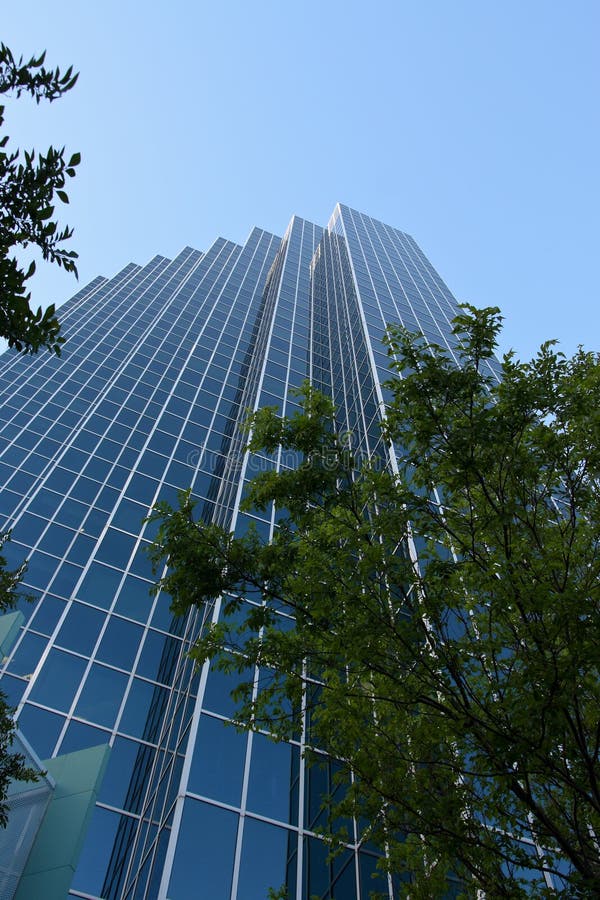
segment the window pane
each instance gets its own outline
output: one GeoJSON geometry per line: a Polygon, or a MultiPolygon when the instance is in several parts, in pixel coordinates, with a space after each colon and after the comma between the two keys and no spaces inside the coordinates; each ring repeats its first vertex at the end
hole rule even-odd
{"type": "Polygon", "coordinates": [[[262,734],[253,734],[252,751],[247,805],[249,810],[285,822],[292,822],[297,814],[298,800],[298,776],[299,752],[297,748],[285,743],[276,743],[262,734]]]}
{"type": "Polygon", "coordinates": [[[296,835],[281,828],[247,817],[244,826],[240,872],[237,900],[254,900],[267,897],[270,888],[277,890],[286,884],[286,864],[288,857],[295,851],[296,835]]]}
{"type": "Polygon", "coordinates": [[[30,699],[59,710],[68,710],[85,671],[86,661],[62,651],[53,649],[49,654],[35,682],[30,695],[30,699]]]}
{"type": "Polygon", "coordinates": [[[231,861],[234,853],[238,819],[236,814],[187,797],[185,803],[181,826],[168,893],[169,900],[190,900],[190,886],[201,885],[203,894],[211,900],[229,900],[231,891],[232,871],[231,861]]]}
{"type": "Polygon", "coordinates": [[[95,723],[109,727],[113,726],[127,683],[127,676],[121,673],[96,664],[93,664],[89,673],[75,710],[76,714],[95,723]]]}
{"type": "Polygon", "coordinates": [[[200,720],[190,771],[189,790],[236,806],[240,804],[247,739],[247,735],[238,733],[233,726],[227,726],[223,721],[203,714],[200,720]]]}
{"type": "Polygon", "coordinates": [[[57,644],[85,655],[90,655],[98,637],[105,620],[105,614],[84,604],[74,601],[64,620],[57,638],[57,644]]]}

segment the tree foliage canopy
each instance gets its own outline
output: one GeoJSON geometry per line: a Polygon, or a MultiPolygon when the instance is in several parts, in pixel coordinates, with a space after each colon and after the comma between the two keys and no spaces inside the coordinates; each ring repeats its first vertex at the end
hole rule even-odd
{"type": "MultiPolygon", "coordinates": [[[[58,354],[64,340],[59,334],[60,327],[52,304],[44,311],[40,308],[33,310],[30,305],[31,296],[26,283],[36,270],[34,261],[25,270],[14,250],[32,245],[40,250],[43,258],[76,274],[76,252],[64,247],[74,231],[67,226],[61,228],[54,217],[55,196],[66,205],[69,201],[65,188],[66,177],[73,177],[81,158],[77,152],[67,162],[64,149],[49,148],[45,155],[8,149],[8,134],[0,138],[0,336],[7,339],[9,346],[21,351],[34,353],[44,346],[58,354]]],[[[24,62],[22,57],[16,60],[9,48],[0,43],[0,93],[18,98],[24,92],[30,94],[38,104],[43,99],[52,101],[62,96],[73,87],[78,77],[70,66],[63,75],[59,69],[52,70],[44,68],[45,52],[24,62]]],[[[0,127],[4,125],[5,106],[0,106],[0,127]]]]}
{"type": "Polygon", "coordinates": [[[282,419],[270,408],[252,416],[249,450],[273,452],[280,446],[303,454],[298,469],[262,472],[250,485],[244,508],[265,511],[274,503],[281,517],[270,544],[251,530],[237,537],[196,518],[190,493],[182,495],[179,510],[161,504],[152,516],[161,524],[152,554],[157,567],[169,562],[159,586],[171,594],[177,614],[199,606],[206,623],[192,653],[199,663],[212,658],[220,668],[240,673],[238,720],[246,727],[266,729],[279,739],[303,734],[310,763],[327,753],[340,762],[340,787],[330,811],[332,823],[344,813],[368,824],[364,835],[382,851],[381,864],[402,881],[411,898],[441,896],[456,876],[467,898],[483,890],[491,897],[596,897],[600,876],[600,491],[600,364],[597,356],[580,350],[568,360],[549,342],[526,364],[506,354],[499,381],[489,366],[502,320],[497,309],[464,308],[454,321],[455,354],[394,326],[387,335],[393,374],[388,385],[393,396],[382,428],[398,459],[397,472],[380,460],[360,461],[351,454],[348,437],[336,433],[332,402],[306,385],[300,413],[282,419]],[[545,885],[543,873],[557,876],[555,892],[545,885]]]}
{"type": "MultiPolygon", "coordinates": [[[[9,135],[0,136],[0,334],[15,350],[34,353],[44,346],[59,355],[63,343],[54,305],[32,310],[26,283],[36,270],[34,261],[25,270],[14,251],[34,244],[41,252],[43,258],[77,274],[74,251],[65,249],[64,244],[73,234],[69,227],[60,228],[54,218],[54,196],[66,204],[69,200],[64,188],[67,177],[73,177],[81,158],[77,152],[66,161],[64,148],[60,150],[50,147],[45,155],[8,149],[9,135]]],[[[24,62],[23,57],[16,59],[6,45],[0,43],[0,93],[17,98],[27,92],[38,103],[43,99],[52,101],[62,96],[74,86],[78,77],[70,66],[63,75],[59,69],[51,70],[44,67],[45,53],[24,62]]],[[[13,712],[0,693],[0,826],[5,826],[7,819],[6,793],[11,780],[35,780],[36,773],[24,765],[24,757],[10,750],[14,734],[13,712]]],[[[0,554],[0,615],[15,605],[18,585],[26,564],[15,571],[6,570],[6,559],[0,554]]],[[[0,552],[10,536],[10,531],[0,535],[0,552]]],[[[0,106],[0,128],[4,125],[5,106],[0,106]]]]}

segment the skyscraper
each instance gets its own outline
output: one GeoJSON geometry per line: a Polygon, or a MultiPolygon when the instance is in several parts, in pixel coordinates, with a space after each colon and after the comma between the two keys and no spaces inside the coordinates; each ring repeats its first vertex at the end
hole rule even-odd
{"type": "Polygon", "coordinates": [[[153,575],[145,551],[153,532],[144,519],[158,499],[176,500],[178,490],[190,486],[204,516],[241,533],[251,519],[266,538],[275,526],[273,519],[239,511],[245,482],[262,467],[292,464],[290,460],[245,454],[240,426],[250,409],[276,404],[287,414],[295,407],[290,391],[308,376],[335,399],[341,427],[354,433],[358,449],[387,456],[377,428],[385,400],[381,382],[389,373],[381,338],[387,321],[398,321],[453,349],[450,322],[456,311],[455,300],[410,236],[339,204],[326,229],[293,216],[283,239],[255,227],[243,247],[219,238],[205,253],[186,247],[173,261],[157,256],[144,267],[131,264],[112,279],[96,278],[59,310],[66,342],[62,358],[4,355],[1,362],[3,410],[0,431],[0,513],[13,532],[10,562],[30,558],[23,584],[35,602],[20,604],[25,621],[5,661],[0,686],[18,710],[18,725],[41,760],[108,744],[111,749],[70,891],[75,897],[254,900],[285,884],[291,898],[330,897],[358,900],[389,887],[383,875],[373,879],[377,857],[366,848],[353,847],[330,863],[323,842],[314,835],[329,774],[303,768],[300,744],[273,744],[262,734],[244,735],[222,725],[232,715],[231,684],[220,672],[195,672],[187,653],[199,627],[195,617],[173,619],[167,596],[150,597],[153,575]]]}

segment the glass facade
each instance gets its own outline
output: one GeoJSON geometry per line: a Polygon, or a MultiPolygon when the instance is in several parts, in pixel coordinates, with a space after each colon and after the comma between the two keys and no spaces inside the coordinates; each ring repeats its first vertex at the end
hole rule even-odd
{"type": "Polygon", "coordinates": [[[295,406],[289,391],[308,377],[335,397],[342,428],[351,432],[358,448],[394,464],[392,449],[382,443],[378,427],[385,399],[380,382],[389,372],[381,338],[387,321],[400,321],[453,349],[449,325],[457,303],[410,236],[339,204],[325,229],[294,216],[283,238],[254,228],[243,247],[220,238],[204,253],[186,247],[173,261],[159,256],[143,267],[131,264],[113,278],[96,278],[60,309],[66,343],[61,357],[1,357],[0,516],[14,534],[7,551],[14,566],[29,558],[24,587],[35,600],[20,604],[26,618],[17,642],[2,664],[1,688],[17,710],[19,726],[41,759],[108,743],[112,751],[69,895],[82,898],[256,900],[286,884],[290,900],[313,897],[366,900],[374,889],[394,896],[393,884],[376,872],[377,857],[351,839],[346,852],[328,862],[328,850],[314,832],[320,817],[320,798],[330,787],[332,771],[303,768],[301,743],[274,744],[263,734],[242,734],[223,725],[232,717],[231,684],[220,672],[195,671],[186,654],[199,628],[198,613],[173,620],[167,596],[151,597],[152,575],[145,551],[153,533],[144,520],[157,500],[175,501],[179,490],[191,486],[203,515],[242,534],[251,519],[266,538],[275,526],[273,510],[255,518],[238,510],[245,483],[265,467],[294,466],[293,458],[244,453],[241,425],[249,410],[273,404],[288,414],[295,406]]]}

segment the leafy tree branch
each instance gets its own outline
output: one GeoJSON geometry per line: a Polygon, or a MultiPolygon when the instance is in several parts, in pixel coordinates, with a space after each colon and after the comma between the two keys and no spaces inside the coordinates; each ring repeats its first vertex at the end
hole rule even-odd
{"type": "Polygon", "coordinates": [[[222,604],[215,624],[209,615],[192,653],[200,664],[212,658],[220,668],[240,673],[238,720],[247,727],[266,729],[278,740],[305,733],[308,762],[329,756],[338,761],[336,802],[330,802],[331,840],[340,815],[368,823],[365,834],[381,851],[381,865],[399,878],[410,898],[440,896],[458,878],[465,898],[482,890],[492,897],[595,897],[600,879],[600,491],[600,364],[597,356],[580,350],[569,360],[547,342],[530,363],[505,355],[499,381],[490,365],[501,323],[498,310],[464,307],[454,323],[455,354],[395,326],[386,335],[393,373],[387,385],[393,395],[382,428],[397,452],[398,475],[379,461],[353,459],[346,436],[336,434],[333,403],[306,384],[300,413],[281,419],[271,408],[251,418],[250,452],[291,449],[303,459],[298,469],[264,472],[250,483],[244,508],[267,512],[273,503],[282,513],[270,544],[250,529],[239,537],[197,519],[190,493],[182,495],[178,510],[163,504],[152,515],[161,524],[152,554],[176,613],[222,604]],[[530,883],[525,871],[538,871],[538,882],[530,883]],[[543,879],[559,878],[552,890],[543,879]]]}
{"type": "MultiPolygon", "coordinates": [[[[74,177],[81,155],[76,153],[67,158],[64,149],[49,148],[45,154],[8,149],[9,137],[5,134],[0,139],[0,333],[15,350],[34,353],[44,346],[59,355],[63,341],[53,304],[44,311],[30,307],[31,294],[27,289],[27,281],[35,272],[34,261],[26,268],[20,263],[18,248],[38,247],[44,259],[77,275],[76,261],[77,253],[65,246],[74,232],[68,225],[61,228],[55,218],[55,197],[66,205],[69,201],[65,186],[67,178],[74,177]]],[[[44,67],[45,53],[25,61],[15,58],[7,45],[0,44],[0,93],[17,98],[28,92],[38,104],[42,98],[51,102],[71,90],[77,80],[70,66],[63,75],[59,69],[48,69],[44,67]]],[[[5,107],[0,105],[0,128],[4,125],[5,107]]]]}

